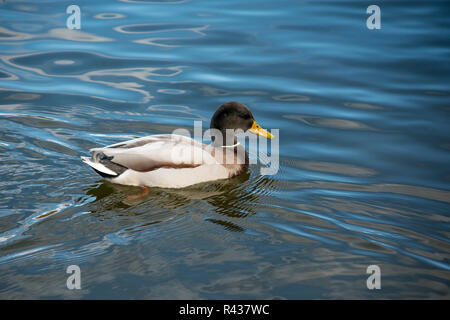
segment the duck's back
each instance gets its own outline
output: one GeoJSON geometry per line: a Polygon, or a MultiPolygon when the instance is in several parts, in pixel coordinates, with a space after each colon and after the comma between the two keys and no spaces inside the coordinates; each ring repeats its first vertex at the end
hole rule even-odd
{"type": "Polygon", "coordinates": [[[113,182],[128,185],[177,188],[208,181],[228,178],[230,174],[226,167],[218,163],[208,146],[187,137],[178,135],[163,135],[155,135],[127,141],[100,148],[91,149],[92,158],[82,157],[84,161],[105,178],[113,182]]]}

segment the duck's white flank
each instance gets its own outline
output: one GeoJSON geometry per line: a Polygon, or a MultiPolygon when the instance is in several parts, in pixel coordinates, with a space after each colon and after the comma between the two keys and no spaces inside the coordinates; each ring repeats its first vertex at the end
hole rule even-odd
{"type": "MultiPolygon", "coordinates": [[[[217,157],[223,156],[223,148],[205,145],[185,136],[173,135],[155,135],[127,141],[100,148],[91,149],[92,158],[82,157],[83,161],[104,176],[105,179],[115,183],[137,186],[149,186],[169,188],[181,188],[198,183],[229,178],[241,172],[246,168],[245,164],[237,164],[233,165],[227,164],[217,157]]],[[[240,144],[228,147],[243,148],[240,144]]]]}

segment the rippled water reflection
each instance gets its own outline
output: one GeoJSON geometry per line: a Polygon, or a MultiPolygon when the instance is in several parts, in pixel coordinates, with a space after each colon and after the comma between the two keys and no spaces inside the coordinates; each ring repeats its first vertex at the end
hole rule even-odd
{"type": "Polygon", "coordinates": [[[82,12],[82,30],[68,30],[65,26],[67,4],[59,1],[7,1],[0,4],[0,212],[0,298],[445,298],[449,298],[450,273],[449,208],[450,203],[449,52],[447,5],[445,1],[402,2],[382,0],[382,30],[370,31],[365,26],[366,6],[358,1],[337,2],[265,1],[246,3],[234,1],[76,1],[82,12]],[[280,128],[280,171],[274,176],[260,176],[256,165],[248,173],[230,180],[198,185],[180,190],[154,189],[146,196],[138,188],[115,185],[102,181],[78,159],[90,148],[148,134],[167,133],[177,128],[193,128],[193,120],[202,120],[207,128],[212,113],[221,104],[234,99],[250,106],[257,120],[267,128],[280,128]],[[75,263],[82,269],[82,291],[67,290],[65,269],[75,263]],[[368,291],[366,268],[373,263],[382,267],[382,291],[368,291]]]}

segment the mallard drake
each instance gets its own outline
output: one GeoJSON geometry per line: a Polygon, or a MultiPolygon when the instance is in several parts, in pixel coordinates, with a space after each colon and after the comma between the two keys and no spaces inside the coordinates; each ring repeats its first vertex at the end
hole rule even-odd
{"type": "Polygon", "coordinates": [[[144,137],[114,144],[105,147],[90,149],[91,157],[81,157],[84,162],[90,166],[105,179],[118,184],[148,187],[180,188],[199,183],[234,177],[247,171],[249,162],[245,147],[238,143],[236,137],[227,129],[247,131],[271,139],[272,135],[257,124],[251,112],[244,104],[237,102],[229,102],[220,106],[211,118],[210,129],[220,133],[222,135],[212,136],[212,144],[204,144],[185,136],[173,134],[161,134],[144,137]],[[224,154],[232,150],[232,161],[224,154]]]}

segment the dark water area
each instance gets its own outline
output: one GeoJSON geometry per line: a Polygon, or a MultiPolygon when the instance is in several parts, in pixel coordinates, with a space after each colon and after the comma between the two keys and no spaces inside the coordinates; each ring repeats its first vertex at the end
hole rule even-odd
{"type": "Polygon", "coordinates": [[[366,25],[368,1],[151,1],[75,1],[81,10],[81,30],[69,30],[66,25],[68,1],[8,1],[0,2],[0,299],[44,298],[225,299],[329,299],[450,298],[450,38],[449,4],[445,1],[381,1],[381,30],[369,30],[366,25]],[[79,159],[92,148],[152,134],[169,133],[178,128],[192,128],[195,120],[202,120],[205,130],[215,109],[226,101],[239,101],[249,106],[258,122],[267,129],[279,129],[279,171],[274,175],[261,175],[258,165],[251,165],[248,172],[235,178],[178,189],[151,188],[147,196],[135,197],[141,188],[106,183],[79,159]],[[69,290],[66,285],[68,265],[80,266],[82,290],[69,290]],[[378,265],[381,270],[381,290],[367,290],[367,266],[378,265]]]}

